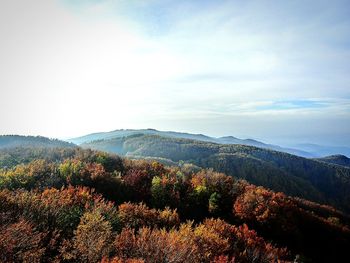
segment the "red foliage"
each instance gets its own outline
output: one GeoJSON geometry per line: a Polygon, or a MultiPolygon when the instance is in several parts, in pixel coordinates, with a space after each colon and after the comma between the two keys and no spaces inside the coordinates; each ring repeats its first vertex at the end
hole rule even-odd
{"type": "Polygon", "coordinates": [[[150,191],[152,179],[152,176],[145,170],[136,169],[132,169],[127,172],[127,174],[123,177],[125,185],[129,187],[129,191],[133,192],[133,199],[136,201],[149,200],[149,199],[151,195],[150,191]]]}
{"type": "Polygon", "coordinates": [[[30,223],[22,219],[17,222],[12,224],[0,226],[0,262],[41,262],[45,252],[45,247],[43,243],[43,240],[46,234],[36,231],[30,223]]]}

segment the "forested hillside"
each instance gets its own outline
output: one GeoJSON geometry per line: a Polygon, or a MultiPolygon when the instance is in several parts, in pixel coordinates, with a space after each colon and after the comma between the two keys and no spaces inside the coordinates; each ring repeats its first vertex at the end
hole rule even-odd
{"type": "Polygon", "coordinates": [[[212,168],[216,171],[244,179],[256,185],[260,185],[276,191],[280,191],[290,195],[328,204],[333,205],[345,211],[350,211],[350,169],[321,162],[284,153],[250,146],[238,145],[225,145],[193,140],[171,138],[151,135],[136,134],[131,136],[107,140],[103,140],[95,141],[80,145],[83,147],[96,149],[121,154],[132,157],[159,157],[167,159],[174,162],[180,162],[184,161],[205,168],[212,168]]]}
{"type": "Polygon", "coordinates": [[[332,156],[328,156],[321,158],[317,158],[316,160],[332,164],[335,164],[343,166],[350,167],[350,158],[347,157],[343,155],[330,155],[332,156]]]}
{"type": "Polygon", "coordinates": [[[9,135],[0,135],[0,149],[6,148],[25,147],[72,147],[76,146],[74,144],[59,140],[55,139],[50,139],[45,137],[39,136],[31,136],[9,135]]]}
{"type": "Polygon", "coordinates": [[[30,136],[8,135],[0,136],[0,167],[10,168],[19,164],[23,163],[25,164],[37,159],[44,159],[48,161],[54,161],[58,159],[66,158],[72,155],[76,146],[76,145],[55,139],[49,139],[45,137],[37,136],[39,137],[30,136]]]}
{"type": "Polygon", "coordinates": [[[59,148],[56,160],[35,159],[31,162],[0,170],[0,262],[192,262],[305,262],[337,262],[348,257],[347,249],[350,245],[349,217],[333,208],[308,201],[289,197],[282,193],[277,193],[211,170],[199,170],[183,163],[183,167],[166,167],[159,163],[125,159],[101,152],[75,148],[66,156],[59,148]]]}
{"type": "Polygon", "coordinates": [[[19,164],[26,164],[37,159],[42,159],[48,161],[52,161],[61,160],[67,158],[71,156],[75,153],[75,149],[72,147],[67,147],[63,148],[57,147],[58,148],[52,147],[16,147],[14,148],[8,148],[0,150],[0,167],[7,168],[11,168],[19,164]]]}
{"type": "Polygon", "coordinates": [[[90,143],[94,141],[107,140],[117,140],[124,137],[135,136],[142,134],[143,135],[156,135],[169,138],[182,139],[188,139],[206,142],[218,143],[223,144],[233,144],[246,145],[275,150],[289,153],[294,154],[301,156],[308,157],[315,157],[320,156],[316,153],[312,154],[306,151],[290,148],[281,147],[277,145],[267,144],[256,140],[250,139],[241,139],[231,136],[226,136],[217,138],[208,136],[201,134],[195,134],[179,132],[169,131],[161,131],[153,129],[122,129],[109,132],[103,132],[90,134],[80,137],[69,139],[68,141],[79,145],[81,144],[90,143]]]}

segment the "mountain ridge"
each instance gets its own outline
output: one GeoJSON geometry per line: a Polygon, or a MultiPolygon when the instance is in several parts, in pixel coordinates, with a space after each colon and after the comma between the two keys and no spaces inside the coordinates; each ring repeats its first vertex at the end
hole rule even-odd
{"type": "Polygon", "coordinates": [[[337,154],[339,155],[334,155],[326,156],[322,158],[315,158],[315,160],[332,164],[339,165],[343,166],[348,167],[350,168],[350,158],[349,158],[344,155],[337,154]]]}
{"type": "Polygon", "coordinates": [[[271,144],[267,144],[254,139],[240,139],[236,137],[232,136],[212,137],[202,134],[195,134],[183,132],[167,131],[161,131],[154,129],[149,128],[147,129],[124,129],[114,130],[109,132],[105,132],[93,133],[82,136],[69,139],[67,141],[80,145],[81,144],[103,139],[109,139],[118,138],[131,135],[140,133],[145,134],[149,134],[160,135],[164,137],[168,137],[190,139],[223,144],[239,144],[253,146],[285,152],[296,155],[304,157],[320,157],[305,151],[291,148],[287,148],[276,145],[271,144]]]}
{"type": "Polygon", "coordinates": [[[0,135],[0,149],[7,148],[22,147],[26,146],[27,147],[33,147],[31,146],[38,147],[75,147],[76,145],[72,143],[62,140],[44,137],[42,136],[34,136],[14,135],[0,135]]]}
{"type": "Polygon", "coordinates": [[[229,144],[222,144],[179,138],[174,138],[164,137],[157,135],[150,135],[136,134],[132,136],[96,141],[90,143],[82,144],[81,147],[105,151],[135,158],[164,158],[171,161],[180,163],[183,161],[204,168],[212,168],[217,171],[239,178],[246,179],[248,182],[266,187],[275,191],[280,191],[292,196],[296,196],[315,201],[332,205],[350,211],[350,195],[348,189],[350,186],[350,170],[349,168],[323,162],[273,150],[260,148],[253,146],[229,144]]]}

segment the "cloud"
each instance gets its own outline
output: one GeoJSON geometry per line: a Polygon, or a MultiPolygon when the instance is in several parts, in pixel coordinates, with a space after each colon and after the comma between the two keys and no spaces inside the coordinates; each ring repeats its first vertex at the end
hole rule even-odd
{"type": "MultiPolygon", "coordinates": [[[[233,135],[248,133],[257,137],[267,129],[273,138],[278,134],[289,133],[282,128],[290,129],[288,122],[296,124],[298,117],[306,124],[318,121],[326,131],[344,133],[350,129],[344,120],[349,119],[350,77],[348,73],[350,66],[350,20],[347,12],[349,5],[346,1],[294,1],[290,2],[252,1],[183,1],[157,0],[145,1],[79,0],[47,1],[41,0],[29,3],[22,0],[14,0],[0,3],[0,32],[3,37],[0,46],[0,74],[1,104],[0,119],[3,124],[0,133],[33,133],[54,136],[67,136],[100,130],[110,130],[118,128],[149,127],[219,134],[222,130],[233,135]]],[[[305,129],[304,133],[321,132],[303,125],[305,129]]]]}
{"type": "Polygon", "coordinates": [[[261,107],[256,107],[256,110],[280,110],[299,109],[320,109],[325,108],[329,106],[329,103],[325,102],[326,101],[306,100],[289,100],[287,101],[279,101],[273,102],[267,105],[259,106],[261,107]]]}

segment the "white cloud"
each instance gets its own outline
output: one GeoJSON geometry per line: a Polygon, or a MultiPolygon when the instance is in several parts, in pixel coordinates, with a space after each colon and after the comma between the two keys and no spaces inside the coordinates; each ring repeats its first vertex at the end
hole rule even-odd
{"type": "MultiPolygon", "coordinates": [[[[93,4],[65,4],[61,1],[40,0],[36,1],[13,0],[1,2],[0,7],[0,84],[1,122],[0,133],[26,133],[59,136],[79,135],[88,132],[126,128],[150,127],[218,134],[223,130],[233,135],[242,134],[258,137],[265,128],[272,134],[283,133],[283,126],[300,118],[307,124],[311,119],[324,123],[326,131],[329,120],[336,116],[340,122],[350,118],[349,101],[349,48],[345,45],[349,31],[349,20],[337,21],[343,14],[340,10],[321,5],[316,5],[316,11],[300,2],[270,5],[255,1],[240,5],[231,1],[218,2],[214,5],[205,2],[200,5],[188,1],[170,2],[152,1],[146,4],[141,1],[97,1],[93,4]],[[327,107],[319,108],[295,107],[271,108],[276,102],[296,100],[311,100],[315,98],[319,101],[328,101],[327,107]],[[264,125],[263,118],[271,119],[264,125]]],[[[344,133],[350,129],[348,125],[339,127],[344,133]]]]}

